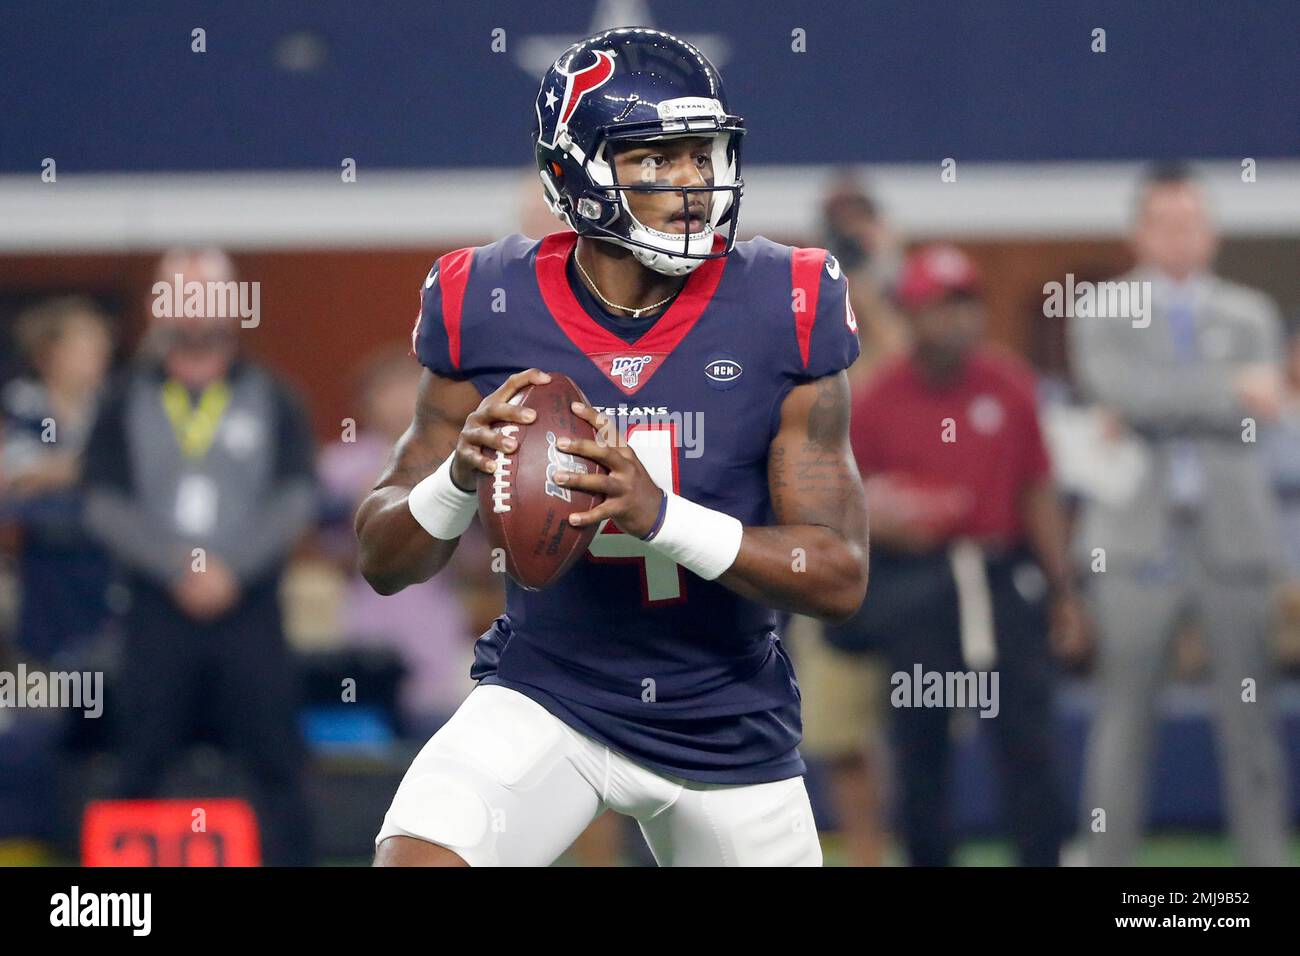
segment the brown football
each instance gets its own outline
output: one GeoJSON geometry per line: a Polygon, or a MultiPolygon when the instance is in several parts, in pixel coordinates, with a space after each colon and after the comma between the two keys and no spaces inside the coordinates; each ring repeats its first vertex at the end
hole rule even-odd
{"type": "Polygon", "coordinates": [[[567,521],[571,514],[592,509],[604,500],[602,496],[556,485],[551,478],[557,469],[581,473],[605,473],[603,466],[559,450],[554,443],[562,437],[595,439],[595,428],[572,413],[572,401],[588,402],[579,387],[564,374],[552,373],[548,384],[526,386],[510,402],[534,409],[538,417],[530,424],[498,423],[495,428],[518,439],[517,449],[511,454],[496,452],[496,473],[478,475],[478,511],[492,549],[502,548],[509,576],[528,590],[542,590],[562,576],[589,547],[598,525],[576,528],[567,521]]]}

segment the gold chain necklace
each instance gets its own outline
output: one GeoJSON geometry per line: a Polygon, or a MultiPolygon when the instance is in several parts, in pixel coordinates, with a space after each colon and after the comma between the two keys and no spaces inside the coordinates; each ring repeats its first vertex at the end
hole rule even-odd
{"type": "Polygon", "coordinates": [[[631,313],[631,317],[638,318],[644,313],[658,308],[668,303],[677,295],[676,291],[661,301],[639,309],[623,306],[613,303],[604,296],[581,264],[575,249],[574,260],[579,270],[597,296],[603,303],[611,308],[631,313]]]}

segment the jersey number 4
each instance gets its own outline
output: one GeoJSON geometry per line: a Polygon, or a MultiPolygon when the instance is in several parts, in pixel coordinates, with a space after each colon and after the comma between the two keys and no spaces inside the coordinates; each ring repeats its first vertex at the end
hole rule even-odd
{"type": "MultiPolygon", "coordinates": [[[[643,598],[648,605],[684,601],[684,587],[680,566],[670,559],[651,550],[646,543],[631,535],[622,532],[607,519],[601,525],[589,548],[591,559],[603,562],[636,562],[640,564],[643,598]]],[[[652,479],[661,488],[679,493],[680,484],[676,429],[671,423],[661,424],[633,424],[628,428],[626,442],[635,452],[652,479]]]]}

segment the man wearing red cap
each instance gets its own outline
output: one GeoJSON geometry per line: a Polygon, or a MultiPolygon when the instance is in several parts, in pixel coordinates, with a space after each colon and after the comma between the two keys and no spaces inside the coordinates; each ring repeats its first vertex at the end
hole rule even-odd
{"type": "Polygon", "coordinates": [[[1079,617],[1068,564],[1063,517],[1053,487],[1049,460],[1037,418],[1034,374],[1019,358],[979,341],[985,319],[974,264],[957,248],[935,245],[910,255],[899,278],[896,297],[912,323],[913,349],[881,368],[852,407],[852,442],[872,507],[872,594],[853,622],[827,631],[828,641],[843,649],[881,648],[889,662],[903,834],[912,865],[947,865],[953,850],[948,808],[949,723],[958,713],[988,717],[1001,769],[1007,820],[1022,864],[1056,865],[1068,822],[1057,785],[1050,735],[1052,667],[1049,630],[1062,650],[1078,651],[1079,617]]]}

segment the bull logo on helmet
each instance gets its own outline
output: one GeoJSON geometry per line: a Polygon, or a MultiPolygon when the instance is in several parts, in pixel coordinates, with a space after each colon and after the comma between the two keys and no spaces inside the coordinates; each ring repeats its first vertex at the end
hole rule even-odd
{"type": "Polygon", "coordinates": [[[577,71],[570,73],[557,66],[558,72],[566,78],[565,90],[562,98],[556,96],[555,91],[547,87],[539,97],[538,110],[541,129],[545,129],[549,122],[543,118],[543,111],[551,113],[549,120],[554,123],[551,138],[542,140],[543,145],[554,146],[560,131],[564,129],[584,96],[604,85],[613,77],[615,71],[613,51],[597,50],[593,52],[596,58],[595,62],[577,71]]]}

